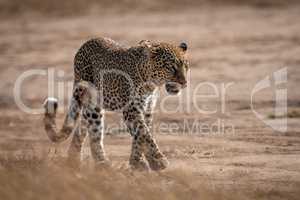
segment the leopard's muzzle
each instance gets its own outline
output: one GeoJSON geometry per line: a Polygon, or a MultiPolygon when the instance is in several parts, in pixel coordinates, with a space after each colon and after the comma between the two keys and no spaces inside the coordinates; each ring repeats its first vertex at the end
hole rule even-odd
{"type": "Polygon", "coordinates": [[[169,82],[165,84],[165,88],[168,94],[172,95],[176,95],[180,94],[180,91],[184,88],[186,87],[186,82],[185,84],[181,84],[176,82],[169,82]]]}

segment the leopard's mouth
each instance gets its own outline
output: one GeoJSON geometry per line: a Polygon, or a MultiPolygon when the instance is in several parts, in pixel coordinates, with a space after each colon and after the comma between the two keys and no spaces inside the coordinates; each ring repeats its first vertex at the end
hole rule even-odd
{"type": "Polygon", "coordinates": [[[179,84],[175,82],[170,82],[165,84],[165,88],[168,94],[173,95],[178,95],[180,93],[182,86],[179,84]]]}

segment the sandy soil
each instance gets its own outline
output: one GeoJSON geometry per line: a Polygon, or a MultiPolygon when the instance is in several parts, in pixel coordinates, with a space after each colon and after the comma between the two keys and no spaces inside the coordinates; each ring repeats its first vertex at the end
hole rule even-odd
{"type": "MultiPolygon", "coordinates": [[[[199,180],[210,190],[215,191],[220,188],[232,197],[243,196],[243,199],[298,199],[300,192],[300,131],[299,114],[288,119],[286,132],[282,133],[271,128],[255,116],[250,107],[250,95],[256,83],[280,69],[286,67],[288,72],[288,81],[279,88],[288,88],[288,111],[296,113],[300,112],[300,93],[298,87],[300,83],[300,16],[299,7],[277,8],[257,8],[242,6],[213,7],[209,6],[182,11],[133,13],[110,14],[60,18],[38,18],[30,16],[19,18],[1,20],[0,33],[0,113],[0,155],[32,154],[52,156],[54,149],[64,156],[70,140],[58,145],[51,144],[44,132],[40,115],[27,114],[19,109],[15,102],[13,91],[16,79],[26,70],[53,68],[57,71],[62,70],[66,73],[62,77],[56,76],[57,82],[64,83],[70,82],[73,78],[72,63],[75,52],[84,41],[91,37],[104,36],[112,38],[126,45],[133,45],[143,39],[147,39],[172,42],[186,41],[189,45],[189,57],[191,65],[190,84],[189,91],[182,92],[182,96],[165,99],[165,92],[161,90],[161,99],[155,113],[154,133],[161,148],[170,160],[170,167],[164,173],[175,170],[179,174],[189,173],[188,181],[191,185],[199,180]],[[193,92],[197,90],[201,93],[211,93],[211,88],[196,88],[202,82],[209,82],[217,86],[217,92],[222,93],[222,84],[233,83],[226,89],[224,105],[220,96],[215,98],[197,98],[193,101],[193,92]],[[226,127],[223,131],[207,130],[219,121],[226,127]],[[199,113],[195,106],[205,110],[217,110],[214,114],[199,113]],[[194,124],[206,125],[191,130],[194,124]],[[161,103],[168,112],[162,110],[161,103]],[[180,107],[175,113],[171,110],[180,107]],[[165,126],[174,128],[166,130],[165,126]]],[[[120,116],[107,112],[105,145],[107,153],[116,169],[127,164],[130,150],[130,137],[122,128],[113,129],[120,116]]],[[[28,106],[38,108],[47,96],[48,89],[47,76],[34,76],[24,82],[21,97],[28,106]]],[[[270,117],[274,110],[274,86],[268,88],[255,95],[254,109],[263,115],[264,119],[275,123],[282,118],[270,117]]],[[[61,124],[64,114],[62,109],[57,122],[61,124]]],[[[89,160],[88,144],[85,144],[86,155],[89,160]]],[[[194,196],[189,199],[198,199],[201,197],[194,196]]],[[[177,179],[169,174],[169,178],[177,179]]]]}

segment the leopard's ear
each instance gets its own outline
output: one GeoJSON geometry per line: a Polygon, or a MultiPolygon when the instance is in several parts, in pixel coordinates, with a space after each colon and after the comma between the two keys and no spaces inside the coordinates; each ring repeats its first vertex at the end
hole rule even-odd
{"type": "Polygon", "coordinates": [[[139,42],[139,46],[140,45],[147,48],[149,51],[150,58],[155,58],[159,53],[159,43],[147,40],[143,40],[139,42]]]}
{"type": "Polygon", "coordinates": [[[142,40],[137,44],[148,47],[148,48],[152,48],[150,47],[152,46],[150,41],[148,40],[142,40]]]}
{"type": "Polygon", "coordinates": [[[186,52],[188,47],[187,48],[187,44],[185,42],[181,42],[183,43],[180,43],[179,48],[184,52],[186,52]]]}
{"type": "Polygon", "coordinates": [[[159,57],[162,53],[162,48],[158,45],[160,44],[156,43],[154,45],[153,43],[149,49],[150,49],[150,55],[152,59],[159,57]]]}

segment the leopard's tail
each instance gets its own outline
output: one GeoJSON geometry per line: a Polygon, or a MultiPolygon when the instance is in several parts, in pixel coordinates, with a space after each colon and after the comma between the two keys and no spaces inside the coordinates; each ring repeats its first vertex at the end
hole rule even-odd
{"type": "Polygon", "coordinates": [[[81,82],[77,84],[74,84],[74,87],[70,106],[69,107],[68,112],[65,118],[62,128],[59,130],[57,129],[56,120],[55,122],[58,105],[58,103],[57,99],[53,98],[49,98],[45,100],[44,106],[45,110],[44,119],[44,126],[47,134],[49,138],[52,142],[61,142],[65,140],[69,137],[76,125],[77,120],[79,117],[83,104],[88,102],[89,100],[90,95],[89,90],[89,86],[87,82],[81,82]]]}

